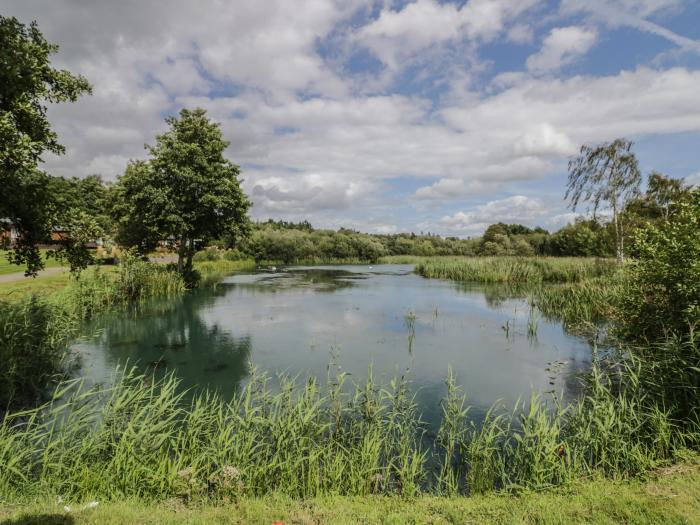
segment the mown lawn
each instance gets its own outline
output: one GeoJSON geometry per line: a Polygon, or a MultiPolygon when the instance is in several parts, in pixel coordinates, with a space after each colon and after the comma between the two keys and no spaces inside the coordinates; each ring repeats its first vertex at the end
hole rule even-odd
{"type": "Polygon", "coordinates": [[[70,502],[54,502],[24,506],[0,504],[0,525],[57,524],[233,524],[268,525],[276,523],[307,525],[319,524],[480,524],[532,524],[543,525],[566,524],[617,525],[700,524],[700,466],[696,460],[651,473],[646,480],[630,481],[591,481],[545,493],[528,493],[516,496],[498,495],[453,498],[423,497],[412,499],[381,497],[360,498],[330,497],[301,501],[284,498],[244,499],[234,503],[188,507],[176,499],[156,505],[132,501],[105,503],[101,501],[95,509],[80,510],[82,505],[70,502]],[[72,506],[69,513],[63,509],[66,504],[72,506]]]}
{"type": "Polygon", "coordinates": [[[49,294],[65,287],[71,280],[70,275],[66,268],[65,272],[40,275],[34,278],[30,277],[23,277],[20,279],[4,282],[0,281],[0,300],[12,301],[20,299],[30,294],[43,295],[49,294]]]}
{"type": "MultiPolygon", "coordinates": [[[[26,266],[11,264],[7,258],[8,252],[0,249],[0,275],[4,275],[24,272],[26,266]]],[[[41,254],[46,268],[60,267],[65,266],[62,262],[58,261],[54,258],[47,259],[46,256],[47,250],[42,249],[41,254]]]]}

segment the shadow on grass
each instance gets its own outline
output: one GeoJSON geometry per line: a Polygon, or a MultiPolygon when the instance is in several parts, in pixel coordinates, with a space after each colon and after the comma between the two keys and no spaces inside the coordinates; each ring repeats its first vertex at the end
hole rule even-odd
{"type": "Polygon", "coordinates": [[[71,525],[76,522],[72,516],[64,514],[34,514],[32,515],[24,515],[16,518],[0,521],[0,525],[71,525]]]}

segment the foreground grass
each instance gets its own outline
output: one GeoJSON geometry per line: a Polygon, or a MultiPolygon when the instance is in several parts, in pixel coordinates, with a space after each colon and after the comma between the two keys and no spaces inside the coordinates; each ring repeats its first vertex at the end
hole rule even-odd
{"type": "Polygon", "coordinates": [[[58,503],[54,500],[22,505],[0,504],[0,524],[5,525],[58,524],[98,524],[115,525],[141,523],[158,524],[228,524],[267,525],[277,522],[308,525],[315,524],[446,524],[536,524],[540,525],[569,524],[611,525],[624,524],[647,525],[700,523],[700,467],[695,459],[673,467],[653,472],[646,480],[630,481],[597,480],[574,484],[561,490],[515,495],[493,495],[445,498],[424,496],[410,499],[377,496],[359,497],[328,496],[304,500],[295,500],[280,496],[264,498],[242,498],[234,503],[221,502],[195,506],[186,506],[175,501],[153,504],[132,500],[101,502],[95,509],[81,510],[80,502],[58,503]],[[63,509],[66,503],[73,509],[68,513],[63,509]]]}

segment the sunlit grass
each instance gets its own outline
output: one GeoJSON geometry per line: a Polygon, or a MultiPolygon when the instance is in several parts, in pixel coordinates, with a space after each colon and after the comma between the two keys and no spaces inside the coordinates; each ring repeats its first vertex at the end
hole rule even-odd
{"type": "Polygon", "coordinates": [[[83,390],[75,383],[65,383],[57,388],[53,401],[39,408],[7,416],[0,428],[0,500],[33,499],[49,493],[79,500],[86,498],[203,501],[282,494],[299,499],[333,494],[350,496],[443,494],[447,495],[549,488],[593,476],[625,479],[671,461],[688,446],[697,444],[697,429],[679,426],[668,413],[641,395],[634,369],[625,370],[625,384],[610,382],[614,378],[595,366],[586,395],[568,407],[536,395],[510,409],[495,406],[478,425],[470,416],[471,410],[454,377],[447,377],[448,394],[442,402],[442,421],[435,435],[421,418],[409,380],[404,376],[380,385],[369,372],[366,382],[351,384],[347,375],[330,376],[326,384],[282,376],[274,383],[264,374],[253,369],[250,381],[229,399],[203,390],[186,397],[174,375],[157,381],[147,375],[122,374],[110,388],[83,390]]]}
{"type": "Polygon", "coordinates": [[[611,275],[617,271],[617,266],[614,261],[606,259],[584,258],[524,257],[446,257],[444,258],[429,258],[417,263],[415,271],[425,277],[446,279],[465,282],[492,283],[525,283],[529,284],[579,282],[587,279],[611,275]]]}
{"type": "MultiPolygon", "coordinates": [[[[8,252],[4,250],[0,250],[0,275],[4,275],[18,273],[22,273],[25,271],[25,267],[21,265],[15,265],[10,263],[7,256],[8,252]]],[[[53,258],[46,258],[47,249],[40,250],[42,259],[44,263],[45,268],[65,267],[64,263],[53,258]]]]}

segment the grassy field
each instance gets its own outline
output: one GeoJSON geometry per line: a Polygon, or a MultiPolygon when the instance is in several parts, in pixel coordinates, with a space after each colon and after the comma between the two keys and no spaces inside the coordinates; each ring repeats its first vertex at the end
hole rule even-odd
{"type": "MultiPolygon", "coordinates": [[[[7,258],[7,252],[0,251],[0,275],[4,275],[24,272],[25,266],[10,264],[7,258]]],[[[41,252],[46,268],[61,267],[65,266],[62,262],[58,261],[54,258],[47,259],[46,256],[47,250],[42,249],[41,252]]]]}
{"type": "MultiPolygon", "coordinates": [[[[0,283],[0,301],[16,301],[31,295],[47,296],[63,289],[70,284],[75,282],[66,268],[66,272],[39,275],[35,278],[28,277],[0,283]]],[[[199,271],[206,282],[215,280],[221,276],[232,272],[250,270],[254,268],[255,264],[253,260],[231,261],[223,260],[219,261],[207,261],[194,263],[195,268],[199,271]]],[[[109,274],[117,270],[116,266],[101,266],[99,271],[109,274]]]]}
{"type": "Polygon", "coordinates": [[[228,524],[269,525],[275,523],[306,525],[384,524],[388,525],[425,524],[443,525],[452,524],[496,525],[517,524],[557,525],[566,524],[611,525],[627,524],[631,525],[700,524],[700,468],[696,461],[688,461],[672,468],[659,470],[641,481],[589,481],[553,491],[515,495],[493,495],[453,498],[421,497],[410,499],[374,496],[358,498],[328,496],[300,501],[284,497],[244,498],[232,503],[186,506],[174,500],[160,504],[149,504],[139,501],[100,502],[95,509],[81,510],[83,502],[58,502],[54,500],[27,505],[0,504],[0,521],[3,525],[140,524],[228,524]],[[64,505],[71,506],[70,512],[65,512],[64,505]]]}
{"type": "Polygon", "coordinates": [[[57,274],[40,275],[36,278],[26,277],[16,280],[4,282],[0,282],[0,301],[15,301],[32,294],[41,295],[47,295],[57,291],[67,286],[71,281],[71,276],[67,270],[57,274]]]}

